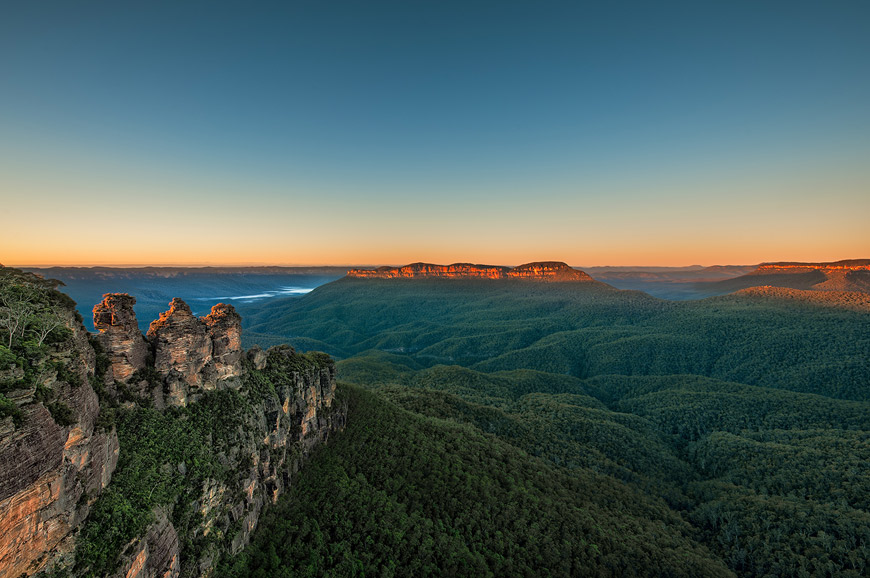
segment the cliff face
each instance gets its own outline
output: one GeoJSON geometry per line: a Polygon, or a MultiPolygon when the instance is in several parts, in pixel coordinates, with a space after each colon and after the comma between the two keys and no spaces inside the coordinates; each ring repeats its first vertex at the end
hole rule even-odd
{"type": "Polygon", "coordinates": [[[139,330],[133,307],[136,299],[126,294],[105,294],[102,302],[94,307],[94,325],[100,332],[98,339],[111,360],[111,373],[107,374],[107,386],[115,380],[128,385],[137,396],[151,398],[157,407],[184,406],[197,399],[203,392],[225,386],[237,386],[242,373],[241,318],[231,305],[219,304],[213,307],[210,315],[200,318],[194,316],[186,302],[177,298],[172,300],[170,308],[151,324],[146,339],[139,330]],[[153,358],[153,369],[159,378],[158,382],[150,381],[140,372],[146,368],[148,357],[153,358]]]}
{"type": "Polygon", "coordinates": [[[507,273],[508,278],[514,278],[539,281],[594,281],[591,277],[582,271],[571,268],[567,264],[560,262],[538,262],[522,265],[512,269],[507,273]]]}
{"type": "Polygon", "coordinates": [[[0,310],[9,284],[28,285],[62,317],[61,323],[40,348],[10,336],[12,347],[0,347],[0,576],[19,577],[58,565],[76,576],[158,577],[209,576],[220,559],[238,552],[246,545],[262,511],[279,497],[311,450],[344,424],[346,408],[335,402],[334,365],[322,354],[300,355],[288,347],[252,350],[246,355],[241,348],[241,319],[230,305],[217,305],[208,316],[197,319],[183,301],[174,299],[169,310],[153,324],[147,340],[137,329],[132,296],[110,293],[93,309],[99,334],[91,343],[72,302],[38,278],[0,268],[0,310]],[[177,460],[171,452],[190,450],[176,439],[155,437],[140,447],[136,436],[150,432],[129,430],[142,420],[154,420],[199,443],[197,459],[177,460]],[[102,497],[115,472],[115,496],[123,496],[127,529],[119,534],[116,503],[102,497]],[[154,473],[157,477],[140,480],[136,472],[154,473]],[[138,518],[146,525],[128,535],[138,518]],[[147,471],[155,455],[164,462],[147,471]],[[180,408],[161,414],[165,404],[180,408]],[[137,483],[138,494],[124,496],[137,483]],[[166,451],[155,451],[155,444],[165,444],[166,451]],[[98,552],[111,542],[109,554],[98,552]]]}
{"type": "Polygon", "coordinates": [[[819,263],[784,262],[766,263],[761,264],[752,274],[782,273],[804,273],[814,271],[870,271],[870,259],[855,259],[853,260],[844,260],[835,262],[819,263]]]}
{"type": "Polygon", "coordinates": [[[767,263],[761,265],[754,271],[731,282],[742,288],[765,286],[780,287],[801,290],[833,292],[855,292],[870,293],[870,260],[848,260],[826,263],[799,263],[795,262],[767,263]]]}
{"type": "MultiPolygon", "coordinates": [[[[119,448],[116,430],[97,426],[101,408],[91,383],[95,370],[95,355],[84,329],[71,304],[60,301],[59,295],[46,288],[43,281],[3,269],[0,290],[28,296],[30,305],[44,317],[60,324],[38,348],[25,340],[31,334],[13,335],[11,347],[0,350],[0,401],[5,400],[8,415],[0,419],[0,575],[16,577],[31,574],[55,561],[64,559],[73,549],[73,532],[86,516],[97,497],[109,482],[118,460],[119,448]]],[[[0,307],[15,308],[11,300],[0,307]]]]}
{"type": "Polygon", "coordinates": [[[436,265],[424,263],[416,263],[400,267],[381,267],[373,270],[355,269],[348,272],[348,277],[385,279],[402,278],[451,278],[518,279],[536,281],[563,282],[570,281],[592,281],[593,279],[584,272],[574,269],[561,262],[534,262],[513,268],[500,266],[479,265],[463,263],[448,265],[436,265]]]}
{"type": "Polygon", "coordinates": [[[196,486],[196,500],[188,510],[181,504],[169,505],[154,512],[154,522],[123,553],[116,577],[131,578],[173,577],[178,575],[211,576],[220,558],[237,554],[247,545],[263,511],[280,497],[313,448],[327,440],[331,432],[345,427],[346,410],[335,401],[335,368],[326,355],[313,357],[301,356],[288,346],[272,348],[265,353],[257,347],[247,353],[240,391],[231,390],[235,410],[224,416],[227,422],[238,424],[227,431],[211,431],[213,445],[209,451],[218,454],[224,475],[213,475],[194,482],[190,472],[185,474],[196,486]],[[183,530],[177,529],[172,520],[191,520],[191,512],[196,524],[183,530]],[[180,545],[186,543],[196,546],[185,551],[180,545]]]}
{"type": "Polygon", "coordinates": [[[99,331],[98,340],[105,350],[112,363],[112,374],[109,379],[126,383],[136,371],[144,368],[148,353],[148,346],[138,327],[135,313],[133,307],[137,301],[128,294],[105,294],[103,301],[95,306],[93,311],[95,328],[99,331]]]}
{"type": "Polygon", "coordinates": [[[185,302],[176,298],[170,304],[170,309],[151,324],[147,336],[154,350],[154,367],[163,381],[167,405],[184,405],[197,399],[202,392],[224,385],[234,385],[241,374],[241,318],[231,305],[220,304],[215,306],[207,317],[199,318],[195,317],[185,302]]]}

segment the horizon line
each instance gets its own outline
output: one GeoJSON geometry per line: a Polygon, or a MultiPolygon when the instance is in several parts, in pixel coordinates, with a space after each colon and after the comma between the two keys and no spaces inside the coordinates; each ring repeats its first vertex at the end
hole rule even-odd
{"type": "MultiPolygon", "coordinates": [[[[73,268],[82,269],[95,269],[99,268],[118,269],[173,268],[199,269],[206,268],[266,268],[270,267],[283,268],[343,268],[350,269],[354,268],[401,267],[417,263],[423,263],[437,265],[469,264],[485,266],[501,266],[514,267],[526,264],[551,261],[568,263],[564,261],[549,259],[544,259],[520,263],[510,264],[475,263],[470,261],[454,261],[450,263],[437,263],[425,261],[416,261],[400,263],[360,264],[295,264],[273,263],[215,263],[211,262],[199,263],[156,263],[66,264],[49,263],[31,264],[10,264],[0,263],[3,266],[25,269],[73,268]]],[[[664,268],[692,268],[752,266],[757,266],[765,263],[788,262],[803,262],[792,259],[793,260],[768,260],[751,263],[717,263],[709,264],[693,263],[681,265],[643,264],[610,264],[588,265],[568,265],[574,269],[593,268],[632,268],[637,269],[645,267],[664,268]]],[[[817,263],[820,261],[805,261],[809,263],[817,263]]],[[[845,259],[838,259],[830,262],[840,261],[845,259]]]]}

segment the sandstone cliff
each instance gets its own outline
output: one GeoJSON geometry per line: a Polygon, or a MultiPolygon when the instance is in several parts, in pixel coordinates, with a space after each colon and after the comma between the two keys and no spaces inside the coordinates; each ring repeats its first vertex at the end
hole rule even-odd
{"type": "MultiPolygon", "coordinates": [[[[825,263],[809,263],[789,262],[767,263],[761,264],[753,271],[744,275],[709,285],[716,293],[727,293],[754,287],[774,287],[797,290],[837,293],[870,293],[870,259],[856,259],[825,263]]],[[[838,300],[833,294],[824,298],[827,303],[833,303],[838,300]]]]}
{"type": "MultiPolygon", "coordinates": [[[[280,497],[313,448],[327,440],[331,432],[344,427],[347,408],[335,400],[335,370],[332,361],[324,354],[300,355],[288,346],[272,348],[266,352],[254,347],[245,357],[239,387],[223,387],[205,394],[176,416],[206,434],[208,446],[202,458],[217,457],[214,466],[197,471],[169,451],[165,452],[160,470],[186,482],[188,489],[180,494],[192,497],[193,502],[174,501],[154,508],[149,526],[123,548],[114,576],[128,578],[174,577],[179,575],[210,576],[221,558],[238,554],[247,544],[263,511],[280,497]]],[[[122,434],[122,452],[125,439],[122,434]]]]}
{"type": "Polygon", "coordinates": [[[86,333],[71,301],[38,277],[0,268],[0,314],[7,311],[23,286],[46,305],[32,308],[46,319],[56,311],[62,321],[35,346],[26,332],[7,335],[12,347],[0,346],[0,576],[18,577],[56,568],[73,576],[163,577],[210,576],[219,560],[242,550],[264,509],[280,496],[311,450],[344,424],[347,407],[335,399],[334,365],[325,354],[299,354],[287,346],[263,351],[256,347],[246,354],[241,348],[241,319],[230,305],[216,305],[208,316],[196,318],[182,300],[173,300],[168,311],[153,323],[146,339],[138,330],[133,307],[135,299],[127,294],[109,294],[93,309],[97,336],[86,333]]]}
{"type": "Polygon", "coordinates": [[[0,577],[28,575],[68,555],[73,549],[73,533],[110,480],[118,459],[119,447],[115,429],[99,425],[101,409],[92,384],[95,371],[95,355],[72,303],[56,292],[43,280],[4,267],[0,276],[1,308],[8,314],[17,307],[31,307],[31,329],[11,334],[11,347],[0,346],[0,400],[4,409],[0,421],[0,577]],[[45,330],[57,324],[38,347],[31,338],[40,326],[45,330]]]}
{"type": "Polygon", "coordinates": [[[373,270],[361,269],[350,270],[347,275],[353,278],[376,278],[381,279],[406,278],[503,279],[518,279],[536,281],[561,282],[574,281],[594,281],[590,276],[561,262],[535,262],[512,268],[508,267],[459,263],[448,265],[436,265],[424,263],[416,263],[400,267],[381,267],[373,270]]]}
{"type": "Polygon", "coordinates": [[[147,335],[154,351],[154,367],[163,382],[167,405],[184,405],[197,399],[202,392],[216,388],[220,385],[234,385],[241,374],[241,319],[231,305],[217,304],[209,315],[203,318],[195,317],[185,302],[176,298],[170,304],[170,309],[151,324],[147,335]]]}
{"type": "Polygon", "coordinates": [[[152,399],[156,407],[173,406],[184,406],[197,399],[203,392],[225,386],[238,386],[242,373],[241,318],[231,305],[219,304],[213,307],[210,315],[200,318],[193,315],[188,305],[181,299],[173,299],[168,310],[151,323],[146,339],[139,330],[134,309],[136,299],[126,294],[105,294],[102,302],[94,306],[94,326],[100,332],[97,338],[109,357],[111,371],[106,374],[106,382],[111,390],[114,380],[124,384],[138,397],[152,399]]]}
{"type": "Polygon", "coordinates": [[[98,339],[112,363],[109,379],[127,382],[135,372],[145,367],[148,351],[148,345],[138,328],[136,316],[133,307],[137,301],[128,294],[105,294],[103,301],[94,307],[94,326],[99,332],[98,339]]]}

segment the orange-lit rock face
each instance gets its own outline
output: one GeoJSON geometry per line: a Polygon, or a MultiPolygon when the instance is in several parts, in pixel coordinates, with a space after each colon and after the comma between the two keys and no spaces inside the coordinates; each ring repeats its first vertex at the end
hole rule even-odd
{"type": "Polygon", "coordinates": [[[15,397],[24,413],[21,425],[13,426],[11,419],[0,422],[0,576],[31,575],[61,554],[68,552],[74,539],[72,532],[86,515],[94,499],[108,483],[118,459],[118,440],[114,432],[95,431],[94,424],[100,410],[97,397],[87,379],[87,374],[94,369],[94,354],[87,341],[87,335],[80,323],[73,323],[71,318],[69,326],[73,329],[73,338],[62,346],[61,352],[77,362],[69,365],[79,368],[81,383],[74,386],[52,377],[45,382],[72,411],[76,421],[67,427],[55,422],[48,410],[27,391],[19,391],[15,397]]]}
{"type": "Polygon", "coordinates": [[[103,301],[94,307],[94,326],[99,332],[98,340],[105,350],[111,361],[113,378],[125,383],[136,370],[144,368],[148,350],[147,343],[139,330],[133,306],[136,302],[135,298],[127,294],[119,293],[108,293],[103,296],[103,301]]]}
{"type": "Polygon", "coordinates": [[[196,396],[200,391],[217,388],[219,384],[240,376],[242,372],[241,357],[241,318],[231,305],[221,304],[215,305],[208,316],[201,318],[194,316],[189,307],[183,300],[176,298],[170,304],[170,309],[151,324],[147,335],[155,349],[155,369],[167,384],[169,392],[166,402],[171,405],[186,405],[191,395],[196,396]]]}
{"type": "Polygon", "coordinates": [[[590,277],[583,272],[572,268],[562,262],[536,262],[512,268],[500,266],[478,265],[463,263],[448,265],[437,265],[422,263],[416,263],[398,268],[382,267],[372,270],[356,269],[348,272],[348,277],[385,279],[402,278],[444,278],[467,279],[473,278],[490,279],[520,279],[538,281],[592,281],[590,277]]]}
{"type": "Polygon", "coordinates": [[[759,266],[754,274],[760,274],[776,272],[791,273],[803,273],[815,271],[870,271],[870,260],[864,259],[859,260],[849,260],[827,263],[793,263],[789,262],[775,263],[765,263],[759,266]]]}
{"type": "Polygon", "coordinates": [[[797,284],[799,288],[822,292],[837,291],[870,293],[870,260],[848,260],[829,263],[764,263],[746,277],[751,278],[761,278],[759,285],[769,285],[790,287],[797,284]]]}
{"type": "Polygon", "coordinates": [[[365,278],[481,278],[498,279],[505,278],[509,268],[505,267],[460,263],[449,265],[437,265],[422,263],[416,263],[396,268],[383,267],[373,270],[350,270],[347,276],[365,278]]]}
{"type": "Polygon", "coordinates": [[[508,273],[508,277],[540,281],[592,281],[592,278],[584,272],[571,268],[567,264],[560,262],[538,262],[522,265],[511,269],[508,273]]]}
{"type": "Polygon", "coordinates": [[[9,499],[0,502],[0,568],[7,576],[18,576],[35,571],[42,565],[40,559],[43,553],[54,547],[70,530],[65,518],[49,517],[43,522],[42,516],[59,498],[62,485],[60,470],[53,470],[9,499]]]}
{"type": "Polygon", "coordinates": [[[180,405],[186,405],[188,389],[199,388],[209,379],[201,373],[212,356],[212,341],[208,335],[206,325],[192,314],[190,309],[183,300],[176,298],[170,304],[170,309],[151,324],[147,335],[154,345],[155,357],[155,369],[167,382],[173,397],[171,401],[180,405]]]}
{"type": "Polygon", "coordinates": [[[145,535],[136,545],[136,549],[127,561],[123,562],[120,571],[114,576],[122,576],[126,578],[176,578],[180,572],[179,542],[176,530],[163,511],[157,510],[155,514],[156,520],[148,529],[145,535]]]}

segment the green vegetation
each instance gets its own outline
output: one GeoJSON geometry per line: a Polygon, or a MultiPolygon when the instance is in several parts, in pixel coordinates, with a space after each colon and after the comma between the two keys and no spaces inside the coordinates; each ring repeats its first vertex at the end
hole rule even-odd
{"type": "MultiPolygon", "coordinates": [[[[122,450],[111,484],[95,501],[77,539],[75,576],[111,575],[125,549],[158,515],[167,514],[182,541],[182,575],[194,575],[197,558],[221,560],[215,576],[637,576],[860,577],[870,573],[870,473],[870,316],[857,311],[736,296],[674,303],[594,284],[467,281],[343,280],[262,311],[246,311],[257,339],[312,345],[343,357],[335,367],[342,384],[336,403],[349,405],[348,426],[315,451],[276,506],[266,510],[248,548],[234,558],[225,555],[243,522],[203,508],[200,497],[211,490],[241,496],[255,458],[243,448],[259,447],[263,413],[279,406],[277,393],[294,383],[294,373],[314,374],[333,363],[324,353],[297,354],[289,347],[272,348],[262,371],[249,366],[241,389],[209,392],[188,407],[158,411],[120,386],[111,396],[102,387],[109,360],[95,340],[96,373],[88,378],[102,402],[97,427],[117,430],[122,450]],[[210,532],[193,531],[207,522],[210,532]]],[[[59,425],[72,425],[77,416],[58,394],[81,386],[83,373],[63,352],[77,346],[68,328],[49,328],[47,312],[69,308],[45,280],[3,268],[0,318],[0,415],[20,427],[26,415],[14,402],[24,393],[46,406],[59,425]],[[20,305],[31,312],[19,324],[13,310],[20,305]]],[[[304,449],[293,446],[285,462],[292,471],[304,449]]],[[[136,376],[156,384],[157,376],[147,370],[136,376]]]]}
{"type": "MultiPolygon", "coordinates": [[[[106,576],[115,571],[125,547],[135,538],[141,537],[159,509],[167,514],[179,536],[184,575],[192,575],[197,559],[207,550],[215,551],[218,557],[229,548],[229,543],[240,529],[222,512],[205,513],[199,500],[207,487],[228,495],[243,495],[252,462],[245,448],[261,448],[262,440],[257,438],[265,404],[278,405],[274,384],[268,375],[285,375],[272,366],[274,362],[303,371],[312,371],[332,361],[320,354],[299,355],[285,348],[280,355],[272,356],[263,372],[249,366],[240,390],[225,389],[206,392],[201,399],[183,408],[177,407],[159,411],[147,404],[130,403],[119,405],[122,397],[102,399],[101,419],[106,414],[107,423],[96,425],[109,428],[116,423],[121,452],[111,483],[95,502],[79,536],[76,551],[75,576],[106,576]],[[213,529],[205,534],[195,530],[208,521],[213,529]]],[[[291,446],[289,453],[301,451],[291,446]]]]}
{"type": "MultiPolygon", "coordinates": [[[[218,452],[232,442],[236,428],[241,427],[246,403],[236,391],[224,390],[209,393],[204,399],[188,408],[165,412],[139,407],[118,410],[117,425],[122,452],[111,483],[96,502],[83,529],[76,554],[76,568],[88,575],[100,576],[108,574],[115,569],[119,554],[131,539],[142,534],[153,518],[153,508],[160,506],[173,508],[173,519],[182,536],[193,524],[197,513],[192,507],[206,480],[233,483],[233,470],[218,459],[218,452]]],[[[187,543],[187,548],[204,545],[187,543]]]]}
{"type": "Polygon", "coordinates": [[[23,421],[23,412],[11,401],[1,394],[0,395],[0,419],[12,416],[14,426],[20,426],[23,421]]]}
{"type": "Polygon", "coordinates": [[[350,419],[346,430],[317,452],[286,496],[264,518],[252,546],[216,573],[226,577],[341,576],[555,576],[578,575],[619,576],[730,576],[724,565],[693,540],[691,527],[661,503],[607,477],[580,471],[569,473],[469,426],[407,412],[364,390],[344,385],[340,393],[349,400],[350,419]]]}
{"type": "Polygon", "coordinates": [[[73,333],[67,325],[78,315],[72,312],[75,305],[67,296],[55,290],[58,283],[8,267],[0,267],[0,356],[0,419],[11,416],[16,427],[23,425],[25,413],[9,399],[13,391],[19,392],[14,397],[20,400],[42,402],[59,425],[68,426],[75,423],[75,413],[60,399],[56,385],[76,387],[82,385],[81,369],[73,360],[74,356],[65,355],[72,346],[73,333]]]}
{"type": "Polygon", "coordinates": [[[344,280],[321,287],[305,297],[242,312],[257,335],[312,343],[344,359],[337,364],[339,378],[370,390],[347,389],[352,402],[347,431],[318,452],[291,493],[264,522],[251,547],[227,571],[231,576],[332,575],[654,575],[660,568],[634,549],[641,536],[661,556],[661,532],[598,512],[622,538],[596,560],[587,560],[576,546],[582,539],[601,548],[601,536],[572,515],[575,501],[597,496],[630,518],[657,520],[689,541],[707,547],[704,564],[723,563],[739,576],[863,576],[870,572],[867,453],[870,432],[870,318],[865,312],[730,295],[693,302],[664,302],[637,292],[619,292],[602,285],[440,280],[344,280]],[[534,506],[510,493],[513,486],[490,482],[510,470],[512,481],[537,497],[534,506]],[[526,525],[513,525],[497,514],[513,502],[521,505],[510,513],[526,525]],[[522,464],[533,464],[552,484],[541,486],[522,464]],[[559,558],[535,549],[539,543],[561,544],[559,558]],[[540,527],[570,529],[572,538],[560,542],[559,531],[540,534],[540,527]],[[617,551],[634,560],[631,566],[619,566],[617,551]],[[526,517],[542,509],[540,523],[526,517]]]}

